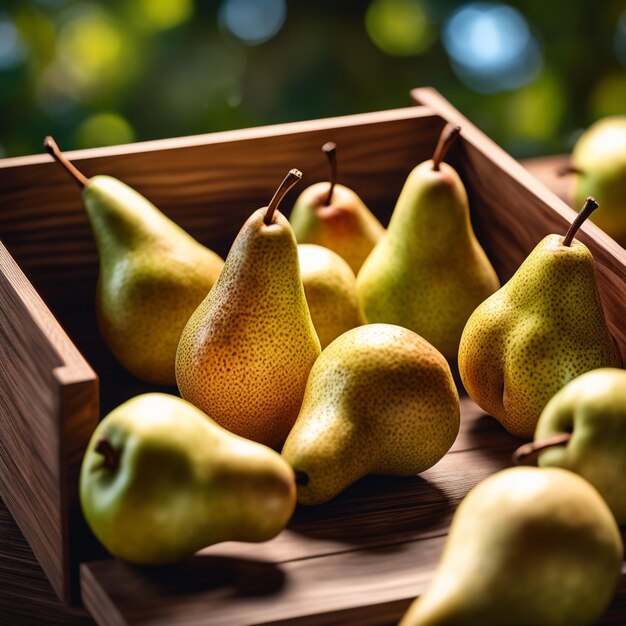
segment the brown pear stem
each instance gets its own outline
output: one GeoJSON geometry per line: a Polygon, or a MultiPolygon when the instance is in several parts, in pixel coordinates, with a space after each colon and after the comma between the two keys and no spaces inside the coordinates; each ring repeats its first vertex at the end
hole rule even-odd
{"type": "Polygon", "coordinates": [[[449,149],[459,136],[461,130],[460,126],[447,123],[441,133],[437,145],[432,158],[434,171],[439,171],[441,162],[443,161],[449,149]]]}
{"type": "Polygon", "coordinates": [[[571,440],[571,433],[560,433],[542,441],[530,442],[519,447],[513,454],[513,463],[517,465],[532,465],[536,464],[538,454],[542,451],[549,448],[558,446],[565,445],[571,440]]]}
{"type": "Polygon", "coordinates": [[[292,169],[287,174],[273,196],[267,208],[264,218],[264,222],[267,226],[271,224],[274,212],[284,197],[288,192],[302,177],[302,172],[296,169],[292,169]]]}
{"type": "Polygon", "coordinates": [[[61,164],[72,178],[79,186],[82,189],[87,186],[89,179],[82,174],[63,154],[55,141],[51,136],[47,136],[44,140],[44,146],[49,154],[59,163],[61,164]]]}
{"type": "Polygon", "coordinates": [[[336,151],[337,145],[333,142],[327,142],[322,146],[322,150],[325,154],[329,162],[330,168],[330,188],[324,204],[326,206],[330,205],[337,178],[337,166],[336,151]]]}
{"type": "Polygon", "coordinates": [[[102,437],[96,444],[93,450],[103,456],[103,466],[109,470],[113,470],[117,467],[118,461],[118,456],[108,440],[102,437]]]}
{"type": "Polygon", "coordinates": [[[572,223],[563,240],[562,245],[568,247],[570,246],[575,235],[585,220],[590,216],[592,212],[598,208],[598,204],[592,196],[588,196],[583,207],[572,223]]]}
{"type": "Polygon", "coordinates": [[[563,177],[572,174],[582,174],[584,171],[570,164],[561,167],[556,170],[556,175],[559,177],[563,177]]]}

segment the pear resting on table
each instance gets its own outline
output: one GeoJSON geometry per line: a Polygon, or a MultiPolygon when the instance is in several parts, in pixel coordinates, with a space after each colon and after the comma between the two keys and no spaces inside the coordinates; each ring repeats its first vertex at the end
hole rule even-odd
{"type": "Polygon", "coordinates": [[[330,181],[317,183],[304,190],[297,200],[291,212],[290,219],[298,243],[318,244],[334,251],[346,260],[356,275],[359,271],[364,261],[384,233],[384,228],[359,197],[352,189],[336,183],[337,175],[336,144],[328,142],[321,148],[329,160],[331,170],[330,181]]]}
{"type": "Polygon", "coordinates": [[[550,234],[540,242],[505,285],[477,308],[468,320],[461,339],[458,363],[463,385],[476,404],[496,418],[511,434],[528,439],[532,438],[541,412],[554,394],[575,377],[589,370],[604,367],[621,367],[622,361],[615,341],[609,332],[600,297],[593,258],[588,248],[573,237],[581,224],[598,205],[590,197],[565,236],[550,234]]]}
{"type": "Polygon", "coordinates": [[[398,200],[385,235],[366,260],[357,277],[357,286],[366,321],[370,323],[381,322],[401,325],[414,331],[431,343],[450,361],[456,360],[460,337],[467,320],[476,307],[499,288],[498,277],[474,234],[470,220],[468,200],[463,184],[454,169],[443,161],[448,149],[459,134],[461,128],[448,125],[443,130],[432,160],[420,164],[409,174],[398,200]]]}
{"type": "Polygon", "coordinates": [[[95,238],[100,264],[96,295],[96,316],[102,337],[116,358],[130,373],[147,382],[165,385],[175,385],[175,356],[180,335],[189,318],[217,280],[224,261],[216,254],[199,243],[168,218],[143,196],[122,182],[112,177],[101,175],[88,179],[65,158],[52,138],[48,136],[44,143],[47,150],[65,169],[82,190],[82,198],[95,238]]]}
{"type": "Polygon", "coordinates": [[[459,429],[460,411],[458,394],[447,361],[438,351],[421,337],[406,328],[385,324],[370,324],[353,329],[340,336],[324,350],[311,370],[300,412],[283,448],[282,455],[295,470],[298,484],[298,501],[303,504],[320,504],[333,498],[358,479],[369,474],[405,476],[414,475],[426,470],[442,458],[454,442],[459,429]]]}
{"type": "Polygon", "coordinates": [[[561,469],[511,468],[490,476],[471,490],[455,512],[443,553],[430,586],[412,605],[399,626],[591,626],[609,605],[621,572],[623,549],[620,531],[606,503],[589,483],[573,473],[561,469]]]}
{"type": "Polygon", "coordinates": [[[255,211],[243,226],[233,244],[215,286],[191,316],[181,335],[176,358],[176,379],[182,397],[196,405],[218,423],[238,435],[275,447],[283,443],[298,415],[309,373],[320,351],[320,344],[310,316],[300,275],[296,240],[288,221],[277,209],[284,195],[301,177],[299,170],[292,170],[281,184],[268,206],[255,211]]]}
{"type": "Polygon", "coordinates": [[[162,564],[175,562],[191,555],[201,548],[223,541],[264,542],[280,532],[290,519],[295,507],[295,485],[293,472],[277,453],[261,445],[239,437],[221,428],[197,408],[177,397],[156,392],[135,397],[116,408],[98,425],[87,448],[80,474],[80,498],[85,519],[96,536],[113,555],[137,564],[162,564]]]}

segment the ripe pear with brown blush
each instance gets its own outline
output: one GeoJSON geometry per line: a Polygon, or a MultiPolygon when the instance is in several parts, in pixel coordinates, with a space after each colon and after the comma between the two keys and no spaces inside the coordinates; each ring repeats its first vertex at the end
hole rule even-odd
{"type": "Polygon", "coordinates": [[[589,249],[573,237],[581,224],[598,205],[590,197],[565,236],[550,234],[540,242],[505,285],[476,309],[468,321],[461,339],[458,362],[461,378],[470,397],[482,408],[493,416],[513,435],[531,440],[541,412],[553,395],[572,379],[592,369],[621,366],[621,357],[615,342],[608,329],[599,293],[594,261],[589,249]]]}
{"type": "Polygon", "coordinates": [[[98,425],[89,443],[82,465],[80,477],[80,499],[85,518],[95,535],[113,555],[137,564],[165,564],[181,560],[202,548],[223,541],[261,542],[272,538],[282,530],[290,519],[296,504],[294,473],[277,453],[259,444],[238,437],[220,427],[194,406],[175,396],[158,393],[149,393],[132,398],[115,409],[98,425]]]}
{"type": "Polygon", "coordinates": [[[364,261],[384,234],[384,228],[359,197],[352,189],[336,183],[337,175],[336,144],[328,142],[321,148],[329,160],[331,169],[330,182],[319,182],[304,190],[297,200],[290,216],[290,221],[296,236],[298,243],[309,243],[321,245],[334,251],[346,260],[356,275],[359,271],[364,261]]]}
{"type": "Polygon", "coordinates": [[[179,337],[190,316],[211,289],[222,269],[223,261],[219,256],[199,243],[168,218],[143,196],[122,182],[110,176],[99,175],[89,179],[82,174],[65,158],[52,138],[47,136],[44,144],[49,153],[62,165],[82,190],[82,199],[91,224],[99,256],[100,266],[96,294],[97,321],[102,337],[118,361],[133,375],[148,382],[165,385],[175,385],[175,358],[179,337]]]}
{"type": "Polygon", "coordinates": [[[373,324],[358,327],[343,334],[323,351],[311,371],[299,416],[283,447],[282,455],[296,472],[298,502],[308,505],[320,504],[333,498],[358,479],[369,474],[405,476],[418,474],[438,462],[451,447],[458,433],[460,416],[459,399],[448,363],[432,345],[408,329],[388,324],[373,324]]]}
{"type": "Polygon", "coordinates": [[[301,275],[307,302],[313,323],[323,349],[343,333],[364,323],[360,308],[356,287],[356,278],[351,268],[343,258],[327,248],[313,244],[298,244],[298,253],[301,275]]]}
{"type": "Polygon", "coordinates": [[[182,396],[205,412],[220,425],[236,434],[273,447],[282,444],[297,417],[309,373],[321,349],[307,305],[300,275],[296,239],[287,219],[276,210],[283,196],[301,177],[299,170],[292,170],[283,181],[268,206],[255,211],[242,227],[228,255],[222,272],[215,286],[193,314],[182,333],[177,353],[176,366],[177,383],[182,396]]]}
{"type": "Polygon", "coordinates": [[[596,490],[586,481],[572,472],[555,468],[510,468],[492,475],[472,489],[460,504],[453,518],[443,554],[430,587],[412,604],[399,626],[589,626],[595,623],[609,604],[620,576],[623,557],[623,546],[619,529],[609,509],[596,490]]]}
{"type": "Polygon", "coordinates": [[[450,361],[456,360],[459,342],[464,326],[474,309],[499,287],[498,277],[475,236],[471,225],[468,200],[462,181],[452,167],[443,162],[447,150],[459,135],[460,128],[447,125],[442,132],[432,160],[421,163],[409,174],[398,200],[385,236],[367,259],[357,277],[358,292],[367,323],[381,322],[401,325],[419,334],[436,347],[450,361]]]}

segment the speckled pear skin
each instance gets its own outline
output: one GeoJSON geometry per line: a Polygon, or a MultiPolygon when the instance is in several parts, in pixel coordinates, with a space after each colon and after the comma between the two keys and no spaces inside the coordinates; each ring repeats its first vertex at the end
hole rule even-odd
{"type": "Polygon", "coordinates": [[[467,494],[454,515],[443,553],[430,588],[412,604],[399,626],[589,626],[596,622],[610,602],[620,575],[623,553],[620,531],[604,501],[592,486],[574,473],[554,468],[519,467],[503,470],[482,481],[467,494]]]}
{"type": "Polygon", "coordinates": [[[290,215],[290,221],[296,236],[298,243],[308,243],[320,245],[332,250],[346,260],[356,275],[367,257],[384,234],[384,228],[354,191],[340,184],[335,185],[331,202],[328,206],[324,205],[329,189],[330,182],[319,182],[304,190],[297,200],[290,215]]]}
{"type": "Polygon", "coordinates": [[[96,536],[113,555],[134,563],[155,565],[178,561],[209,545],[230,540],[260,542],[274,537],[285,527],[295,509],[296,493],[293,471],[276,452],[256,443],[238,437],[221,428],[194,406],[175,396],[157,393],[135,396],[115,409],[99,424],[90,441],[82,464],[80,478],[80,498],[85,518],[96,536]],[[107,440],[118,459],[116,466],[109,468],[95,448],[102,439],[107,440]]]}
{"type": "Polygon", "coordinates": [[[407,329],[387,324],[375,324],[358,327],[340,336],[322,352],[311,372],[300,414],[282,450],[282,455],[298,474],[306,474],[308,480],[298,484],[298,502],[307,505],[320,504],[333,498],[358,479],[368,474],[399,475],[415,475],[434,465],[451,447],[458,433],[460,416],[459,400],[448,363],[438,351],[422,338],[407,329]]]}
{"type": "Polygon", "coordinates": [[[498,277],[475,236],[470,221],[468,201],[464,186],[454,169],[442,162],[439,171],[435,171],[431,160],[418,165],[409,175],[398,200],[385,236],[367,259],[357,277],[357,288],[367,323],[382,322],[404,326],[423,336],[451,361],[456,360],[459,342],[464,326],[474,309],[499,287],[498,277]]]}
{"type": "Polygon", "coordinates": [[[327,248],[313,244],[298,244],[298,253],[301,276],[307,302],[313,323],[323,349],[343,333],[364,323],[358,299],[354,272],[343,258],[327,248]]]}
{"type": "Polygon", "coordinates": [[[626,525],[626,489],[624,481],[626,474],[626,370],[614,368],[601,368],[586,373],[572,380],[549,401],[541,415],[535,433],[535,441],[540,442],[561,433],[572,433],[570,440],[566,444],[548,448],[538,454],[539,467],[560,467],[575,472],[590,482],[605,499],[619,524],[626,525]]]}
{"type": "Polygon", "coordinates": [[[320,352],[320,346],[306,302],[299,269],[296,240],[288,221],[281,213],[275,212],[270,226],[264,223],[266,208],[256,211],[245,223],[232,246],[221,274],[214,287],[190,318],[181,336],[176,359],[176,378],[181,395],[206,413],[220,425],[241,436],[275,448],[283,443],[298,414],[310,370],[320,352]]]}
{"type": "Polygon", "coordinates": [[[83,191],[83,201],[92,226],[100,261],[100,268],[96,293],[96,316],[102,337],[120,363],[133,375],[147,382],[164,385],[175,385],[175,358],[179,337],[188,319],[213,286],[223,266],[223,260],[216,254],[200,244],[137,192],[117,179],[107,176],[96,176],[91,179],[83,191]]]}
{"type": "Polygon", "coordinates": [[[607,326],[599,294],[593,257],[586,246],[574,238],[570,247],[562,246],[563,236],[549,234],[534,249],[507,284],[478,307],[468,321],[461,339],[458,363],[462,381],[470,397],[482,408],[493,416],[512,434],[527,439],[532,438],[540,415],[550,398],[569,381],[589,370],[604,367],[621,367],[621,357],[607,326]]]}

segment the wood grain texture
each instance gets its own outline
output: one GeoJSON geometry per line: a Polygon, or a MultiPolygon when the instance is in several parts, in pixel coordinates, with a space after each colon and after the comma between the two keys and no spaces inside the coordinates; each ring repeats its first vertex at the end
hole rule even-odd
{"type": "MultiPolygon", "coordinates": [[[[506,281],[544,236],[551,233],[565,233],[576,213],[521,165],[478,129],[433,89],[423,88],[410,92],[414,101],[462,127],[461,151],[451,154],[450,162],[457,168],[467,188],[472,208],[472,220],[478,236],[502,281],[506,281]]],[[[588,246],[595,259],[600,291],[610,331],[616,339],[626,363],[626,250],[588,220],[577,234],[577,238],[588,246]]]]}
{"type": "MultiPolygon", "coordinates": [[[[118,560],[105,560],[81,566],[83,601],[99,624],[171,624],[177,626],[267,624],[395,624],[414,598],[427,588],[445,541],[452,514],[469,489],[485,477],[510,465],[510,455],[519,442],[465,398],[462,403],[462,430],[453,451],[420,477],[398,479],[379,477],[364,478],[333,501],[318,507],[300,507],[288,528],[272,541],[262,544],[227,543],[207,548],[180,566],[150,569],[133,567],[118,560]]],[[[621,589],[615,600],[617,619],[625,618],[620,609],[626,587],[626,568],[621,589]]],[[[603,624],[621,624],[608,615],[603,624]]]]}
{"type": "Polygon", "coordinates": [[[91,626],[94,622],[83,608],[69,608],[62,605],[35,557],[29,545],[3,502],[0,499],[0,624],[8,626],[91,626]]]}
{"type": "Polygon", "coordinates": [[[71,561],[69,533],[80,526],[76,505],[77,478],[76,473],[82,452],[98,418],[97,377],[65,334],[4,247],[0,244],[0,414],[0,494],[22,530],[59,596],[70,600],[69,575],[71,561]]]}
{"type": "Polygon", "coordinates": [[[553,156],[540,157],[524,160],[521,163],[525,169],[570,207],[573,196],[574,177],[559,175],[559,171],[564,167],[569,164],[569,157],[566,155],[557,155],[553,156]]]}

